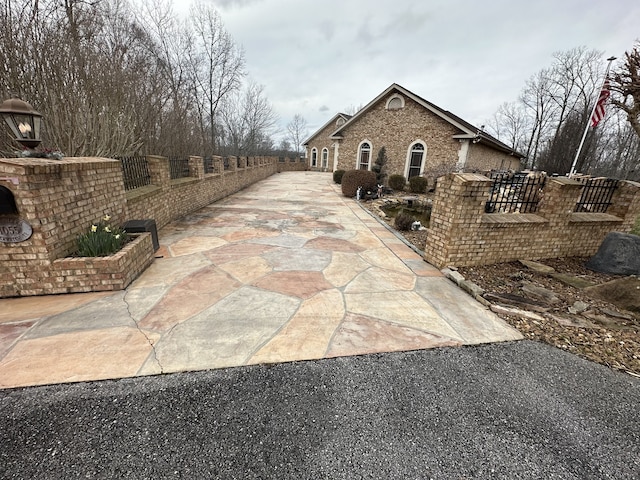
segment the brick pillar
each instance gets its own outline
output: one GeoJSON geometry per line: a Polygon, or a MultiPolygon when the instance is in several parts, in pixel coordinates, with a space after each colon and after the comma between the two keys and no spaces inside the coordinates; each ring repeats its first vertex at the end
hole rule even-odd
{"type": "Polygon", "coordinates": [[[438,179],[432,210],[427,240],[425,248],[425,258],[431,263],[442,268],[454,262],[457,257],[465,254],[464,250],[468,245],[465,239],[473,239],[474,233],[481,221],[486,202],[489,198],[489,194],[492,181],[482,175],[470,174],[450,174],[438,179]]]}
{"type": "Polygon", "coordinates": [[[158,186],[164,191],[169,190],[171,180],[170,175],[169,162],[168,158],[160,156],[148,155],[146,157],[148,163],[151,180],[151,184],[158,186]]]}
{"type": "Polygon", "coordinates": [[[190,173],[190,177],[196,178],[201,180],[204,179],[205,174],[204,173],[204,164],[202,156],[189,156],[188,161],[190,173]]]}
{"type": "Polygon", "coordinates": [[[214,173],[219,174],[220,174],[224,171],[223,158],[220,156],[213,156],[212,159],[213,163],[214,173]]]}
{"type": "Polygon", "coordinates": [[[560,217],[565,221],[567,216],[575,211],[575,207],[581,196],[582,184],[578,181],[562,177],[549,177],[545,185],[543,197],[539,203],[537,213],[550,221],[550,223],[557,223],[557,218],[554,221],[553,217],[560,217]]]}
{"type": "Polygon", "coordinates": [[[612,198],[612,204],[606,212],[623,219],[623,223],[620,227],[621,231],[628,232],[633,228],[635,222],[640,216],[640,183],[629,181],[621,181],[612,198]]]}

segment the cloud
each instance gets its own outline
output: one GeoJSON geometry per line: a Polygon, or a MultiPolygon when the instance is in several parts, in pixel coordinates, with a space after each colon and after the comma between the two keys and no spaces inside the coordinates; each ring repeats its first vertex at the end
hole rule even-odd
{"type": "Polygon", "coordinates": [[[244,8],[263,1],[264,0],[209,0],[210,3],[212,3],[221,10],[229,10],[235,8],[244,8]]]}
{"type": "Polygon", "coordinates": [[[330,111],[331,110],[328,106],[324,105],[323,105],[317,110],[320,112],[325,113],[330,111]]]}

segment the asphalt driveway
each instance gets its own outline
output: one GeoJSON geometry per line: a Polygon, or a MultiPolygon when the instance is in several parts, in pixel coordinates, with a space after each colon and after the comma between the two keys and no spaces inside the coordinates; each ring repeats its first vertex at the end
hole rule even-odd
{"type": "Polygon", "coordinates": [[[0,477],[5,478],[66,478],[377,479],[559,478],[564,479],[634,479],[640,471],[640,381],[543,344],[522,341],[516,342],[347,357],[83,383],[44,386],[0,391],[0,477]]]}

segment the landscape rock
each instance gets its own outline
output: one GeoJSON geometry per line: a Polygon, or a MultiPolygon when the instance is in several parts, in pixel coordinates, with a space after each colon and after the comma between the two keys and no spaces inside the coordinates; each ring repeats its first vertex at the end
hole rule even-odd
{"type": "Polygon", "coordinates": [[[589,309],[589,304],[586,303],[581,301],[577,301],[568,309],[571,314],[576,314],[584,312],[589,309]]]}
{"type": "Polygon", "coordinates": [[[492,304],[490,308],[494,313],[501,314],[510,315],[528,319],[540,322],[544,321],[544,317],[536,313],[515,308],[492,304]]]}
{"type": "Polygon", "coordinates": [[[536,285],[530,282],[523,282],[522,289],[523,293],[529,297],[535,299],[540,300],[544,302],[552,305],[561,302],[561,299],[552,291],[542,287],[536,285]]]}
{"type": "Polygon", "coordinates": [[[541,263],[530,260],[519,260],[520,263],[525,266],[529,269],[537,273],[546,274],[550,274],[555,273],[555,268],[545,265],[541,263]]]}
{"type": "Polygon", "coordinates": [[[612,232],[607,235],[596,253],[585,265],[589,269],[600,272],[621,275],[640,275],[640,236],[636,235],[618,232],[612,232]]]}
{"type": "Polygon", "coordinates": [[[483,297],[492,302],[500,303],[527,309],[527,310],[539,312],[545,312],[549,310],[549,306],[540,302],[529,299],[518,295],[506,293],[486,293],[483,297]]]}
{"type": "Polygon", "coordinates": [[[597,326],[588,320],[579,317],[573,316],[565,316],[550,314],[548,314],[548,317],[554,320],[561,325],[570,327],[587,328],[594,328],[597,326]]]}
{"type": "Polygon", "coordinates": [[[640,313],[640,279],[633,276],[617,279],[598,285],[584,289],[583,291],[593,298],[606,301],[615,305],[620,308],[631,312],[640,313]]]}

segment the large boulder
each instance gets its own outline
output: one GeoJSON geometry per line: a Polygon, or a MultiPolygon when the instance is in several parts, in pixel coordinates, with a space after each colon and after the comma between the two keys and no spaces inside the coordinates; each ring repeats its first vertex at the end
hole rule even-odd
{"type": "Polygon", "coordinates": [[[596,253],[585,265],[589,269],[596,271],[610,274],[627,275],[640,275],[640,236],[617,232],[612,232],[607,235],[596,253]]]}

